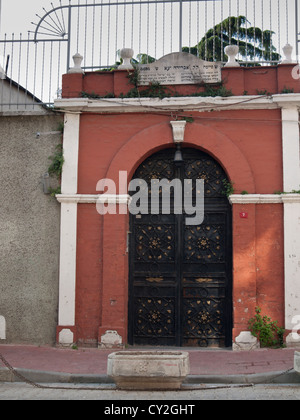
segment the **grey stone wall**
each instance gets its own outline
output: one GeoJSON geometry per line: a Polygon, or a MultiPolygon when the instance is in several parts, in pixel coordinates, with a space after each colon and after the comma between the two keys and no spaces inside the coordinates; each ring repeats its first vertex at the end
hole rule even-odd
{"type": "Polygon", "coordinates": [[[61,142],[61,133],[52,133],[58,131],[63,119],[62,115],[49,113],[49,115],[31,116],[0,116],[0,277],[0,316],[2,320],[2,338],[0,330],[0,343],[54,344],[57,321],[58,295],[59,234],[60,224],[60,208],[55,198],[44,194],[41,178],[48,168],[50,163],[49,157],[54,153],[56,145],[61,142]],[[6,324],[5,339],[3,339],[3,316],[6,324]],[[39,132],[40,136],[35,135],[39,132]]]}

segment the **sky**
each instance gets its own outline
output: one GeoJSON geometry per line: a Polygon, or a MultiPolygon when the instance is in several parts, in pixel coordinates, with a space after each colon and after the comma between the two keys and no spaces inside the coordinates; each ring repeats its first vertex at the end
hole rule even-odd
{"type": "MultiPolygon", "coordinates": [[[[59,0],[0,0],[1,5],[2,4],[1,11],[0,32],[2,36],[5,33],[9,34],[13,33],[17,34],[22,33],[26,34],[28,30],[33,30],[35,26],[30,23],[33,21],[38,22],[39,18],[34,15],[38,14],[42,17],[45,13],[43,7],[48,11],[52,9],[51,3],[53,3],[55,7],[59,6],[59,0]]],[[[280,13],[284,13],[284,11],[286,0],[280,0],[283,9],[282,9],[280,13]]],[[[277,13],[276,6],[277,0],[272,0],[275,5],[274,13],[277,13]]],[[[239,0],[241,5],[245,4],[245,0],[239,0]]],[[[293,6],[294,0],[287,0],[293,6]]],[[[67,4],[67,0],[63,0],[63,4],[67,4]]],[[[235,4],[237,0],[233,0],[231,4],[235,4]]],[[[265,0],[266,8],[269,0],[265,0]]],[[[259,0],[257,3],[257,10],[259,7],[259,0]]],[[[249,2],[249,10],[251,7],[251,2],[249,2]]],[[[78,1],[72,0],[72,4],[78,1]]],[[[94,0],[90,0],[90,4],[94,0]]],[[[274,16],[275,19],[278,16],[274,16]]]]}
{"type": "MultiPolygon", "coordinates": [[[[139,15],[139,7],[135,8],[134,20],[131,27],[131,15],[129,6],[125,19],[121,6],[117,15],[112,8],[103,10],[103,18],[99,8],[94,12],[90,7],[87,22],[88,31],[85,31],[84,20],[86,19],[84,8],[80,8],[80,22],[78,9],[74,8],[72,15],[72,40],[70,50],[71,56],[77,52],[84,56],[83,66],[97,68],[114,64],[116,59],[116,52],[122,47],[132,47],[136,55],[140,52],[159,58],[168,53],[178,51],[178,8],[174,7],[171,13],[169,4],[165,6],[166,13],[164,17],[160,4],[156,23],[155,25],[154,4],[147,19],[146,11],[139,15]],[[173,16],[173,25],[169,17],[173,16]],[[163,26],[162,15],[165,20],[163,26]],[[76,31],[80,25],[80,31],[76,31]]],[[[203,0],[198,13],[197,5],[194,1],[189,11],[189,4],[183,10],[183,46],[194,46],[212,25],[213,22],[218,23],[230,15],[247,14],[249,24],[264,29],[271,29],[274,33],[272,41],[278,52],[282,52],[282,47],[288,42],[294,45],[293,59],[296,50],[294,6],[295,0],[228,0],[212,2],[203,0]],[[207,4],[207,15],[204,13],[207,4]],[[280,4],[280,10],[276,7],[280,4]]],[[[50,43],[46,43],[46,51],[43,52],[43,43],[31,44],[29,51],[24,43],[4,43],[0,44],[0,65],[4,68],[9,62],[8,76],[19,83],[40,98],[49,93],[49,102],[58,89],[62,73],[66,71],[67,64],[65,47],[67,43],[61,43],[62,53],[61,60],[52,54],[50,43]],[[38,65],[42,68],[43,72],[37,72],[38,65]],[[46,61],[39,62],[44,56],[46,61]],[[36,45],[38,53],[34,50],[36,45]]],[[[13,33],[15,41],[19,39],[22,32],[22,40],[27,39],[27,31],[35,31],[35,27],[31,22],[39,23],[40,19],[46,14],[44,7],[48,11],[52,10],[52,2],[55,8],[60,6],[59,0],[0,0],[1,8],[0,35],[0,41],[5,39],[10,40],[13,33]]],[[[90,3],[101,3],[101,0],[80,0],[81,4],[90,3]]],[[[62,5],[67,5],[69,0],[62,0],[62,5]]],[[[72,4],[77,5],[79,0],[72,0],[72,4]]],[[[72,60],[68,63],[72,66],[72,60]]]]}
{"type": "MultiPolygon", "coordinates": [[[[274,33],[273,42],[280,53],[286,42],[293,44],[295,54],[295,27],[294,8],[295,0],[232,0],[216,3],[216,23],[220,22],[221,4],[224,4],[224,19],[229,15],[229,4],[232,5],[231,12],[233,16],[244,13],[248,10],[247,15],[250,20],[249,24],[264,29],[271,29],[274,33]],[[272,5],[272,20],[269,14],[271,3],[272,5]],[[286,17],[288,8],[289,12],[288,20],[286,17]],[[276,8],[280,3],[280,11],[276,8]],[[261,5],[263,5],[264,14],[262,12],[261,5]],[[256,17],[253,17],[254,9],[256,17]]],[[[125,23],[120,22],[117,30],[112,26],[115,18],[112,11],[110,23],[107,18],[103,20],[103,37],[101,43],[103,57],[110,55],[104,50],[109,48],[114,52],[125,46],[141,50],[134,53],[140,52],[147,53],[158,58],[169,51],[161,50],[163,43],[161,38],[165,35],[165,44],[167,49],[170,43],[172,52],[179,36],[173,24],[173,34],[169,29],[167,16],[165,34],[162,34],[161,21],[157,21],[158,34],[157,39],[147,33],[147,20],[144,19],[142,25],[138,20],[138,10],[135,16],[134,26],[135,30],[135,47],[131,46],[130,29],[126,29],[125,37],[125,23]],[[136,42],[136,35],[140,24],[142,28],[142,46],[136,42]],[[155,50],[153,46],[155,41],[155,50]]],[[[31,22],[38,23],[45,14],[44,8],[48,11],[52,10],[52,2],[55,8],[60,5],[59,0],[0,0],[1,6],[0,39],[4,40],[4,34],[7,34],[7,39],[11,39],[11,34],[14,33],[14,40],[18,39],[21,32],[22,39],[26,39],[28,30],[34,32],[35,27],[31,22]]],[[[212,26],[213,18],[212,1],[202,1],[201,6],[203,11],[206,3],[208,7],[208,19],[202,14],[196,21],[195,3],[193,3],[193,11],[190,17],[192,23],[183,33],[183,46],[193,46],[203,37],[205,25],[210,25],[207,29],[212,26]]],[[[85,31],[81,26],[80,38],[77,36],[77,48],[82,55],[87,56],[86,47],[82,45],[85,31]],[[78,38],[81,44],[78,48],[78,38]]],[[[82,4],[95,2],[100,4],[100,0],[80,0],[82,4]]],[[[90,17],[88,30],[92,32],[92,21],[90,17]]],[[[130,23],[130,8],[125,20],[130,23]]],[[[113,63],[113,59],[107,59],[108,63],[103,62],[104,65],[113,63]]],[[[69,0],[62,0],[62,5],[67,5],[69,0]]],[[[76,52],[76,46],[72,46],[72,54],[76,52]]],[[[72,4],[77,5],[79,0],[72,0],[72,4]]],[[[150,30],[154,31],[154,24],[150,25],[150,30]]],[[[187,8],[184,17],[188,19],[187,8]]],[[[81,16],[83,20],[84,14],[83,7],[81,16]]],[[[76,21],[72,21],[74,26],[76,28],[76,21]]],[[[75,8],[72,17],[76,16],[75,8]]],[[[98,32],[99,23],[95,28],[98,32]]],[[[154,17],[152,13],[150,20],[154,17]]],[[[162,12],[160,8],[160,18],[162,12]]],[[[120,8],[120,17],[122,11],[120,8]]]]}
{"type": "Polygon", "coordinates": [[[33,21],[38,22],[39,19],[34,15],[39,14],[41,17],[45,14],[42,7],[45,7],[48,11],[51,7],[51,2],[59,4],[57,0],[2,0],[1,16],[0,29],[1,34],[7,33],[9,34],[13,33],[17,34],[22,33],[26,34],[28,30],[34,29],[34,26],[30,24],[33,21]]]}

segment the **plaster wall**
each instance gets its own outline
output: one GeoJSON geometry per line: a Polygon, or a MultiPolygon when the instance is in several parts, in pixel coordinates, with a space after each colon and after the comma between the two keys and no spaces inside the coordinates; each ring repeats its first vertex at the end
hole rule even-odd
{"type": "Polygon", "coordinates": [[[60,206],[54,198],[44,194],[41,178],[48,169],[50,162],[47,158],[54,153],[56,145],[61,141],[61,135],[58,131],[59,125],[62,121],[62,116],[51,114],[47,115],[33,116],[0,117],[0,199],[0,315],[2,319],[2,332],[0,336],[1,343],[19,343],[54,344],[57,321],[58,291],[59,237],[60,206]],[[35,135],[39,132],[40,136],[35,135]]]}

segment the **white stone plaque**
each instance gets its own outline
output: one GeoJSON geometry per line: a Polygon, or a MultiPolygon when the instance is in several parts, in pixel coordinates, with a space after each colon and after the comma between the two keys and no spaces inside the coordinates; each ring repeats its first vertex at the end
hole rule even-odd
{"type": "Polygon", "coordinates": [[[191,54],[182,52],[183,53],[171,53],[161,58],[153,63],[143,65],[139,65],[139,85],[143,86],[148,85],[153,82],[157,82],[163,85],[194,84],[204,83],[207,84],[221,83],[221,62],[210,62],[204,61],[191,54]]]}

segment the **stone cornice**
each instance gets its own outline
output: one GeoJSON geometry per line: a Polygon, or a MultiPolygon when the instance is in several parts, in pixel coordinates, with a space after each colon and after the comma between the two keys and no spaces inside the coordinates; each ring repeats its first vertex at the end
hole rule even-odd
{"type": "MultiPolygon", "coordinates": [[[[55,196],[60,203],[89,204],[128,204],[130,200],[130,196],[127,194],[101,194],[97,195],[89,194],[59,194],[55,196]]],[[[291,193],[289,194],[247,194],[243,195],[239,194],[234,194],[228,197],[231,204],[271,204],[294,203],[300,203],[300,194],[295,194],[291,193]]]]}
{"type": "Polygon", "coordinates": [[[248,194],[242,195],[238,194],[234,194],[229,197],[230,204],[269,204],[292,203],[300,203],[300,194],[295,194],[291,193],[289,194],[248,194]]]}
{"type": "Polygon", "coordinates": [[[298,93],[294,93],[296,94],[280,94],[274,95],[272,96],[273,100],[273,102],[277,104],[279,106],[277,107],[283,108],[300,107],[300,94],[298,93]]]}
{"type": "Polygon", "coordinates": [[[57,99],[54,106],[68,112],[86,112],[109,113],[124,113],[141,112],[166,111],[170,110],[183,111],[194,111],[202,112],[214,110],[249,109],[276,109],[286,107],[300,107],[300,94],[279,94],[281,95],[263,96],[241,96],[219,97],[170,97],[161,99],[155,98],[111,98],[93,99],[83,98],[57,99]]]}
{"type": "Polygon", "coordinates": [[[131,197],[127,194],[118,195],[112,194],[102,194],[96,195],[88,194],[59,194],[55,196],[60,203],[69,203],[78,204],[76,203],[85,204],[128,204],[131,197]]]}
{"type": "Polygon", "coordinates": [[[300,194],[296,194],[290,193],[292,194],[284,194],[281,196],[282,198],[283,203],[300,203],[300,194]]]}

